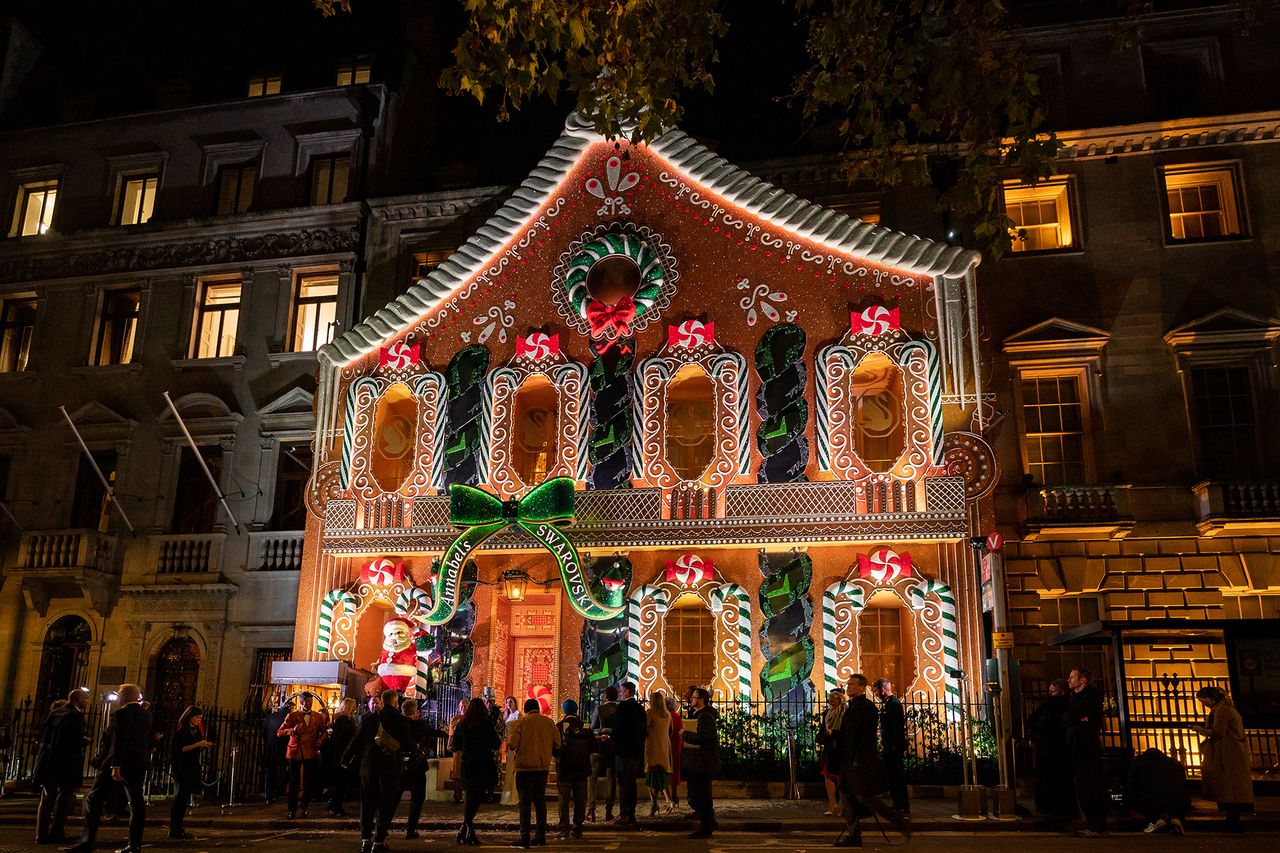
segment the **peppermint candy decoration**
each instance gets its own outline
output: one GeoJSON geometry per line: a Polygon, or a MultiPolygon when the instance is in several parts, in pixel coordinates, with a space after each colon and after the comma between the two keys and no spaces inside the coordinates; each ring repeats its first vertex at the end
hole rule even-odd
{"type": "Polygon", "coordinates": [[[420,363],[420,345],[416,344],[410,347],[406,342],[401,341],[392,344],[390,347],[380,348],[379,355],[379,367],[387,367],[396,371],[405,370],[420,363]]]}
{"type": "Polygon", "coordinates": [[[691,350],[704,346],[708,346],[714,343],[714,322],[704,322],[697,320],[687,320],[675,326],[668,326],[668,345],[691,350]]]}
{"type": "Polygon", "coordinates": [[[901,555],[889,548],[881,548],[874,551],[868,556],[860,555],[859,560],[860,576],[870,578],[879,584],[890,584],[902,577],[910,577],[912,573],[912,567],[910,555],[905,554],[901,555]]]}
{"type": "Polygon", "coordinates": [[[851,313],[851,330],[855,335],[862,334],[877,336],[901,330],[900,309],[896,308],[890,309],[884,306],[871,306],[860,312],[855,311],[851,313]]]}
{"type": "Polygon", "coordinates": [[[395,563],[388,558],[384,557],[374,560],[362,567],[361,576],[361,581],[376,586],[388,586],[403,579],[403,563],[395,563]]]}
{"type": "Polygon", "coordinates": [[[703,581],[711,578],[714,571],[714,564],[712,560],[706,560],[692,553],[686,553],[674,561],[668,561],[666,568],[666,580],[687,587],[695,586],[703,581]]]}
{"type": "Polygon", "coordinates": [[[545,685],[532,685],[527,692],[527,697],[538,701],[542,715],[550,714],[551,710],[552,693],[549,687],[545,685]]]}
{"type": "Polygon", "coordinates": [[[536,332],[527,336],[516,338],[516,356],[529,358],[536,361],[544,360],[560,353],[559,335],[536,332]]]}

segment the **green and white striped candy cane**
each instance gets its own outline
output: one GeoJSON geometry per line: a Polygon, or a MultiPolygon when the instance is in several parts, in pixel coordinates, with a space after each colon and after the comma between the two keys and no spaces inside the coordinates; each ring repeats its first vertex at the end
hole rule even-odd
{"type": "Polygon", "coordinates": [[[842,580],[829,585],[822,598],[824,686],[824,692],[828,692],[840,686],[837,674],[839,659],[837,640],[839,632],[847,628],[849,623],[839,624],[836,615],[836,608],[839,598],[843,596],[849,600],[853,615],[865,607],[864,589],[852,581],[842,580]]]}
{"type": "Polygon", "coordinates": [[[737,625],[738,637],[738,656],[737,671],[739,692],[742,703],[749,702],[751,697],[752,680],[751,675],[752,652],[751,641],[751,621],[750,598],[746,590],[739,585],[731,583],[725,583],[714,590],[710,597],[710,609],[714,614],[723,611],[729,598],[736,598],[738,617],[737,625]]]}
{"type": "Polygon", "coordinates": [[[900,366],[906,368],[913,353],[921,352],[925,358],[929,398],[928,402],[932,445],[931,450],[931,464],[940,465],[943,460],[943,443],[944,435],[941,372],[936,350],[928,340],[911,340],[904,344],[900,353],[900,366]]]}
{"type": "MultiPolygon", "coordinates": [[[[945,669],[952,670],[959,670],[959,650],[957,614],[954,596],[951,589],[947,584],[935,579],[923,578],[909,590],[912,609],[918,611],[924,609],[926,596],[936,594],[940,603],[941,615],[942,650],[945,669]]],[[[957,702],[961,699],[959,685],[949,675],[945,682],[945,689],[949,699],[957,702]]]]}
{"type": "Polygon", "coordinates": [[[320,616],[317,634],[316,650],[318,654],[328,654],[331,648],[333,623],[335,617],[334,610],[338,605],[342,605],[342,614],[349,615],[355,612],[356,606],[356,599],[353,593],[344,589],[333,589],[323,597],[320,606],[320,616]]]}
{"type": "Polygon", "coordinates": [[[357,399],[362,390],[370,389],[376,398],[379,383],[371,377],[363,377],[352,382],[348,389],[347,400],[345,410],[341,468],[339,472],[341,489],[349,489],[352,475],[356,435],[357,399]]]}
{"type": "Polygon", "coordinates": [[[670,604],[668,592],[653,585],[644,585],[635,590],[627,600],[627,678],[638,683],[640,668],[640,640],[643,627],[640,622],[640,615],[643,602],[648,598],[652,597],[659,614],[666,612],[670,604]]]}
{"type": "MultiPolygon", "coordinates": [[[[429,612],[431,608],[431,599],[426,591],[417,587],[407,587],[397,597],[394,604],[396,614],[411,619],[414,614],[429,612]]],[[[415,684],[420,695],[424,696],[428,686],[430,642],[424,642],[419,638],[415,638],[416,658],[416,671],[415,684]]]]}

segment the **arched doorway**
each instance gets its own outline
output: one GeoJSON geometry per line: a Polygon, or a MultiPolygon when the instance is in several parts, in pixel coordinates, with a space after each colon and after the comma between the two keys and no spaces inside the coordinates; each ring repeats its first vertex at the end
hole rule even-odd
{"type": "Polygon", "coordinates": [[[88,672],[89,645],[91,638],[91,631],[87,622],[79,616],[64,616],[53,622],[47,630],[43,645],[38,679],[35,707],[46,712],[53,701],[65,698],[73,688],[84,686],[88,672]]]}
{"type": "Polygon", "coordinates": [[[200,653],[196,642],[190,637],[175,636],[164,643],[157,654],[154,669],[154,676],[148,697],[157,720],[164,720],[171,724],[176,722],[184,709],[195,702],[198,685],[200,665],[200,653]]]}
{"type": "Polygon", "coordinates": [[[703,601],[696,593],[685,593],[675,600],[666,614],[663,627],[663,673],[672,690],[681,692],[688,686],[702,686],[711,689],[716,676],[716,619],[703,601]]]}
{"type": "Polygon", "coordinates": [[[900,694],[907,694],[916,680],[915,636],[913,613],[897,594],[888,590],[880,590],[873,594],[865,607],[858,615],[858,641],[862,673],[871,681],[881,678],[888,678],[900,694]]]}

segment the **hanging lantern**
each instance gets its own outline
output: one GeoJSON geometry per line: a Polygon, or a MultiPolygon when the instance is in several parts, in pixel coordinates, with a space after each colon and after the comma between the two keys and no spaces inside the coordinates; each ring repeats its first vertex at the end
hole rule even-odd
{"type": "Polygon", "coordinates": [[[529,575],[523,569],[508,569],[501,574],[500,582],[503,595],[511,602],[520,602],[524,600],[529,582],[529,575]]]}

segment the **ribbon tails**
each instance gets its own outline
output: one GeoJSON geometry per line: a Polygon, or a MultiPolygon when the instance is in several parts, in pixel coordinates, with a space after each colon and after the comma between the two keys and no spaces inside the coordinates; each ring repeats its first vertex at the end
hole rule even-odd
{"type": "Polygon", "coordinates": [[[513,524],[526,531],[555,557],[572,607],[585,618],[596,621],[615,617],[623,611],[621,591],[604,588],[609,603],[600,602],[591,588],[576,550],[561,529],[574,521],[574,480],[564,477],[550,480],[534,488],[521,499],[504,501],[486,491],[457,483],[450,488],[450,522],[463,529],[445,552],[434,586],[434,603],[430,612],[417,618],[431,625],[445,624],[453,617],[457,607],[462,571],[471,553],[490,537],[513,524]]]}

